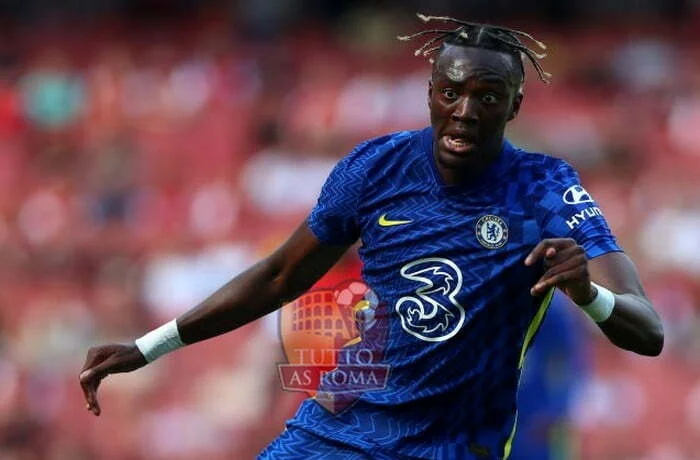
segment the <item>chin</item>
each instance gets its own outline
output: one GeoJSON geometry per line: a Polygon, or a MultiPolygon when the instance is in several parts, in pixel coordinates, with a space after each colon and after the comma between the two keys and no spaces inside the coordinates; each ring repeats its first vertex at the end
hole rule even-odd
{"type": "Polygon", "coordinates": [[[462,169],[478,165],[480,156],[478,150],[479,149],[472,149],[465,152],[455,153],[441,149],[438,153],[438,160],[443,167],[450,169],[462,169]]]}

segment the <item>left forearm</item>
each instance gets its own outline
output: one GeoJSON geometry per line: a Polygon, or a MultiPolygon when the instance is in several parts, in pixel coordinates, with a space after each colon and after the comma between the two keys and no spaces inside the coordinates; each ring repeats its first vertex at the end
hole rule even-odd
{"type": "Polygon", "coordinates": [[[561,290],[596,322],[608,338],[618,347],[644,355],[655,356],[659,355],[663,347],[663,329],[659,316],[645,295],[637,270],[630,258],[621,251],[612,251],[589,259],[583,247],[570,238],[543,239],[525,259],[525,265],[530,266],[543,259],[544,273],[531,289],[531,295],[541,296],[549,289],[556,286],[561,290]]]}
{"type": "Polygon", "coordinates": [[[632,294],[615,294],[615,306],[611,316],[606,320],[598,324],[600,328],[609,339],[618,347],[644,355],[653,356],[659,355],[663,347],[663,327],[659,317],[646,298],[632,294]]]}

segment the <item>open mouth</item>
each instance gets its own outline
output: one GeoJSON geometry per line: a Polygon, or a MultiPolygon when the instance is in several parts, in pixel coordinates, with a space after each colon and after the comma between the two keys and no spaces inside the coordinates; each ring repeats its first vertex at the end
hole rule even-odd
{"type": "Polygon", "coordinates": [[[450,152],[455,153],[466,153],[471,150],[475,147],[475,143],[464,136],[449,135],[445,135],[441,137],[441,142],[444,149],[450,152]]]}

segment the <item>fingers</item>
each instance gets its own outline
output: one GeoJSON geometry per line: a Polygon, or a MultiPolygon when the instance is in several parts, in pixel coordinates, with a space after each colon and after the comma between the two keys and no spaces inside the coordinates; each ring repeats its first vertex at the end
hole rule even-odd
{"type": "Polygon", "coordinates": [[[531,290],[531,294],[534,296],[538,296],[543,294],[551,288],[556,287],[564,283],[575,281],[579,281],[586,274],[587,270],[585,267],[576,267],[576,268],[563,273],[558,274],[550,278],[538,282],[531,290]]]}
{"type": "Polygon", "coordinates": [[[576,259],[583,257],[584,261],[586,260],[585,256],[585,252],[581,246],[575,245],[560,249],[548,248],[544,256],[544,265],[545,269],[550,268],[574,258],[576,259]]]}
{"type": "Polygon", "coordinates": [[[576,241],[570,238],[554,238],[552,239],[545,239],[539,242],[528,255],[525,260],[525,265],[529,266],[533,265],[541,259],[544,258],[552,258],[560,251],[577,245],[576,241]]]}
{"type": "Polygon", "coordinates": [[[100,415],[101,409],[97,397],[97,390],[102,380],[109,375],[124,372],[128,372],[142,367],[148,363],[135,345],[129,345],[111,344],[90,349],[87,356],[85,365],[81,371],[79,377],[80,384],[86,401],[86,408],[95,415],[100,415]]]}
{"type": "Polygon", "coordinates": [[[86,403],[86,409],[94,414],[99,417],[101,410],[97,396],[97,391],[102,379],[109,374],[109,359],[105,360],[106,355],[102,352],[100,348],[94,348],[89,350],[88,354],[86,358],[86,362],[79,376],[80,385],[83,391],[86,403]]]}
{"type": "Polygon", "coordinates": [[[88,369],[80,374],[80,385],[85,396],[86,409],[98,416],[102,413],[102,409],[100,407],[100,403],[97,398],[97,391],[103,379],[109,375],[101,366],[97,366],[93,369],[88,369]]]}
{"type": "Polygon", "coordinates": [[[97,390],[103,377],[98,374],[94,369],[82,371],[79,378],[86,402],[86,409],[93,413],[94,415],[99,416],[101,413],[101,408],[97,396],[97,390]]]}
{"type": "Polygon", "coordinates": [[[551,288],[567,282],[576,281],[586,282],[588,279],[588,274],[587,259],[582,252],[574,255],[550,267],[530,291],[533,296],[538,296],[543,294],[551,288]]]}

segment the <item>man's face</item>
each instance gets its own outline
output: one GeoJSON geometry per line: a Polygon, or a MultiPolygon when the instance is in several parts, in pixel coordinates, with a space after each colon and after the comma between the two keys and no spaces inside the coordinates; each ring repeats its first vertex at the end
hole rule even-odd
{"type": "Polygon", "coordinates": [[[486,162],[500,151],[506,123],[516,117],[523,96],[519,93],[520,72],[513,58],[505,53],[479,48],[448,45],[439,56],[434,65],[429,90],[429,103],[432,127],[434,131],[437,159],[441,167],[456,170],[473,168],[486,162]]]}

